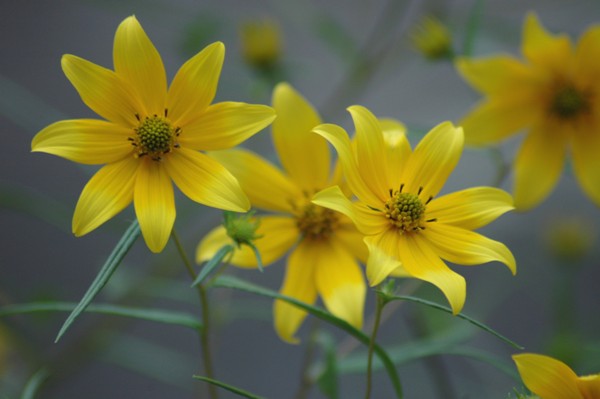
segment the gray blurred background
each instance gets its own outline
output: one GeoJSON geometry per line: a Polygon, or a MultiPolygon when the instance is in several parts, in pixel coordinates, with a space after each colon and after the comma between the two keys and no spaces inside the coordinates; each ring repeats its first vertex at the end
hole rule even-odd
{"type": "MultiPolygon", "coordinates": [[[[60,119],[94,117],[60,70],[60,57],[68,52],[112,69],[112,42],[118,23],[134,13],[163,57],[169,79],[185,60],[216,39],[225,42],[227,52],[216,101],[230,100],[269,104],[273,82],[246,65],[240,52],[239,26],[249,20],[271,18],[279,23],[285,44],[280,62],[282,75],[322,112],[324,120],[352,129],[346,106],[364,104],[377,115],[401,119],[409,128],[413,145],[424,131],[445,120],[457,121],[480,98],[458,75],[449,61],[428,62],[410,46],[409,33],[424,15],[434,14],[452,31],[456,52],[462,51],[466,28],[473,13],[481,13],[473,53],[478,56],[501,52],[519,54],[522,21],[528,10],[535,10],[547,29],[577,37],[591,24],[600,22],[600,3],[596,0],[552,1],[458,1],[335,0],[329,1],[175,0],[0,1],[0,135],[3,148],[0,158],[0,306],[42,300],[78,301],[133,218],[131,207],[89,235],[76,239],[70,232],[72,213],[79,194],[95,168],[83,167],[52,155],[30,153],[30,140],[41,128],[60,119]]],[[[465,313],[486,323],[532,351],[567,356],[580,375],[600,371],[600,352],[598,210],[582,193],[567,166],[559,185],[544,203],[528,213],[506,215],[481,231],[509,246],[517,259],[518,272],[515,278],[499,263],[472,268],[454,267],[469,281],[465,313]],[[547,236],[565,221],[574,221],[591,244],[577,262],[561,262],[554,256],[547,236]],[[571,331],[559,331],[565,338],[557,342],[557,309],[561,303],[569,307],[571,331]],[[570,305],[559,293],[567,289],[570,305]]],[[[177,398],[206,397],[205,384],[190,377],[202,373],[199,343],[193,330],[94,314],[83,314],[57,345],[53,341],[66,313],[47,313],[0,318],[0,378],[0,398],[18,398],[28,378],[43,367],[50,375],[38,394],[39,398],[177,398]]],[[[301,328],[302,345],[292,346],[280,341],[272,329],[270,300],[219,288],[211,292],[216,326],[213,337],[216,378],[269,398],[293,398],[298,391],[312,317],[301,328]]],[[[152,255],[139,240],[96,301],[197,312],[197,296],[171,242],[160,255],[152,255]]],[[[401,364],[398,368],[407,398],[505,398],[520,383],[489,363],[465,356],[449,353],[401,364]]],[[[382,326],[379,342],[392,348],[421,339],[442,342],[455,339],[458,347],[489,353],[512,367],[509,356],[518,351],[460,320],[406,303],[382,326]]],[[[472,186],[496,184],[497,156],[510,163],[520,142],[520,136],[503,144],[498,152],[467,149],[444,190],[448,192],[472,186]]],[[[221,213],[198,205],[179,194],[176,227],[191,257],[202,236],[221,221],[221,213]]],[[[284,267],[280,262],[262,273],[230,269],[235,275],[277,290],[282,280],[284,267]]],[[[340,398],[363,397],[364,375],[347,374],[340,377],[340,398]]],[[[274,158],[268,129],[243,144],[270,158],[274,158]]],[[[392,398],[392,388],[384,372],[376,374],[373,398],[392,398]]],[[[337,329],[321,324],[322,329],[345,348],[353,342],[337,329]]],[[[446,304],[437,290],[422,286],[415,294],[446,304]]],[[[325,397],[315,386],[307,397],[325,397]]],[[[372,292],[366,307],[367,319],[373,308],[372,292]]],[[[511,174],[501,185],[510,191],[511,174]]],[[[221,390],[221,398],[235,397],[221,390]]],[[[360,346],[351,353],[363,353],[360,346]]]]}

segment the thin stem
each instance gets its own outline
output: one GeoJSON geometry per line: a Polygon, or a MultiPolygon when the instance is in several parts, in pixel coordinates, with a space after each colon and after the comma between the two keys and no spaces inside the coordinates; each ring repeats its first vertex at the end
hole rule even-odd
{"type": "MultiPolygon", "coordinates": [[[[198,292],[202,310],[202,315],[203,327],[198,330],[202,351],[203,362],[206,375],[209,379],[214,379],[214,373],[212,363],[212,358],[210,350],[209,334],[210,328],[210,317],[208,299],[206,288],[203,284],[198,284],[196,287],[198,292]]],[[[178,235],[173,228],[172,235],[173,240],[182,259],[188,273],[192,279],[192,282],[196,280],[197,275],[182,245],[178,235]]],[[[216,386],[212,384],[208,384],[209,394],[211,399],[217,399],[218,395],[216,386]]]]}
{"type": "Polygon", "coordinates": [[[312,319],[310,329],[309,340],[305,351],[301,369],[300,385],[297,392],[294,396],[294,399],[303,399],[307,398],[311,388],[314,383],[314,379],[311,378],[308,370],[314,359],[316,354],[317,335],[319,324],[319,319],[312,319]]]}
{"type": "Polygon", "coordinates": [[[375,315],[375,319],[372,332],[368,350],[367,380],[367,384],[366,388],[365,399],[369,399],[371,397],[372,381],[372,369],[373,355],[375,343],[376,338],[380,324],[382,311],[387,301],[379,294],[377,294],[376,308],[375,315]]]}

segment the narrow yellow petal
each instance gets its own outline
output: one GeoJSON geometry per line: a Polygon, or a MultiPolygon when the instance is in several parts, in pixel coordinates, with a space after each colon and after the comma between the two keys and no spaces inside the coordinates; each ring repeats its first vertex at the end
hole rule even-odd
{"type": "Polygon", "coordinates": [[[137,175],[134,194],[134,203],[136,215],[138,219],[143,236],[148,247],[152,252],[157,253],[161,252],[169,239],[176,216],[173,187],[170,178],[162,164],[148,158],[143,160],[137,175]]]}
{"type": "Polygon", "coordinates": [[[300,188],[310,192],[326,186],[330,173],[330,151],[326,141],[313,133],[312,129],[321,123],[321,118],[311,104],[299,93],[287,83],[280,83],[274,88],[272,103],[277,113],[277,117],[273,123],[272,131],[274,144],[284,169],[300,188]]]}
{"type": "Polygon", "coordinates": [[[584,191],[596,205],[600,206],[600,135],[597,134],[597,128],[600,124],[592,125],[587,128],[583,128],[571,137],[571,144],[573,167],[574,173],[579,183],[584,191]]]}
{"type": "Polygon", "coordinates": [[[544,124],[544,125],[533,128],[524,141],[516,157],[514,164],[515,177],[514,186],[514,202],[516,209],[523,211],[528,210],[540,203],[548,196],[558,181],[563,169],[567,147],[565,126],[557,126],[553,124],[544,124]]]}
{"type": "Polygon", "coordinates": [[[345,215],[340,215],[340,227],[336,229],[335,234],[332,238],[348,252],[350,253],[362,263],[366,264],[368,257],[368,248],[364,242],[364,235],[356,227],[352,221],[345,217],[345,215]]]}
{"type": "Polygon", "coordinates": [[[600,374],[596,374],[594,375],[583,376],[578,378],[578,386],[584,398],[591,398],[593,399],[600,398],[600,374]]]}
{"type": "Polygon", "coordinates": [[[379,284],[386,278],[396,269],[402,266],[398,253],[398,249],[399,235],[397,230],[389,229],[378,235],[365,237],[364,241],[369,250],[369,256],[366,267],[366,273],[370,286],[375,286],[379,284]]]}
{"type": "Polygon", "coordinates": [[[509,249],[503,244],[472,231],[457,227],[435,222],[428,224],[426,229],[420,233],[434,246],[438,255],[444,259],[453,263],[461,265],[477,265],[493,261],[498,261],[504,263],[511,271],[514,275],[516,272],[516,263],[514,257],[509,249]]]}
{"type": "Polygon", "coordinates": [[[295,212],[294,203],[303,196],[299,188],[295,185],[274,166],[257,155],[247,150],[241,149],[228,150],[211,152],[208,155],[218,161],[233,174],[248,197],[253,206],[267,210],[291,213],[295,212]]]}
{"type": "Polygon", "coordinates": [[[72,55],[64,55],[61,62],[64,73],[78,92],[83,102],[99,115],[108,120],[126,127],[134,128],[138,123],[135,116],[143,109],[142,104],[131,86],[114,72],[83,59],[72,55]]]}
{"type": "Polygon", "coordinates": [[[570,59],[573,51],[569,38],[565,34],[557,35],[553,35],[546,31],[539,21],[535,13],[531,12],[527,16],[524,24],[523,33],[522,53],[531,63],[555,70],[564,70],[564,61],[570,59]]]}
{"type": "Polygon", "coordinates": [[[588,29],[581,37],[577,45],[575,56],[575,69],[573,75],[577,77],[577,80],[585,84],[589,84],[598,85],[598,72],[600,69],[600,26],[596,25],[588,29]]]}
{"type": "MultiPolygon", "coordinates": [[[[313,304],[317,296],[317,291],[315,282],[314,267],[317,261],[317,254],[309,244],[308,240],[304,240],[298,246],[290,255],[288,259],[284,281],[279,293],[292,297],[309,304],[313,304]]],[[[280,338],[286,342],[296,344],[300,342],[295,335],[302,322],[307,316],[306,312],[294,306],[280,300],[276,300],[274,304],[274,321],[276,331],[280,338]]]]}
{"type": "Polygon", "coordinates": [[[142,28],[135,16],[129,16],[119,26],[115,35],[113,53],[113,57],[115,72],[125,80],[131,84],[136,91],[144,106],[145,115],[163,115],[164,111],[167,91],[166,75],[162,60],[158,52],[142,28]]]}
{"type": "Polygon", "coordinates": [[[83,189],[75,209],[72,226],[73,232],[76,236],[81,236],[90,232],[117,214],[130,204],[133,198],[134,188],[139,161],[131,156],[120,161],[104,166],[93,176],[83,189]]]}
{"type": "Polygon", "coordinates": [[[387,164],[384,168],[387,170],[388,186],[390,188],[395,187],[401,179],[401,174],[404,169],[412,151],[408,140],[406,136],[406,128],[401,122],[391,119],[380,119],[380,125],[382,129],[385,145],[387,164]]]}
{"type": "Polygon", "coordinates": [[[529,353],[525,353],[511,356],[516,364],[524,384],[533,393],[544,399],[586,399],[580,392],[577,386],[577,376],[567,365],[560,361],[547,356],[529,353]]]}
{"type": "Polygon", "coordinates": [[[458,314],[463,308],[466,297],[466,283],[464,278],[450,269],[439,257],[429,243],[417,235],[404,235],[403,239],[399,240],[398,251],[404,268],[411,276],[431,283],[438,287],[446,297],[452,309],[454,314],[458,314]]]}
{"type": "Polygon", "coordinates": [[[333,241],[327,242],[315,242],[316,246],[313,250],[318,253],[315,266],[316,282],[318,292],[328,310],[334,315],[346,321],[357,328],[362,329],[364,305],[366,293],[366,286],[361,268],[352,255],[333,241]]]}
{"type": "Polygon", "coordinates": [[[501,215],[513,209],[513,200],[510,194],[500,189],[489,187],[474,187],[449,194],[436,198],[429,203],[426,209],[425,220],[434,219],[441,223],[452,225],[470,230],[474,230],[484,226],[493,221],[501,215]]]}
{"type": "Polygon", "coordinates": [[[168,91],[167,98],[168,114],[175,126],[185,127],[188,123],[200,116],[214,99],[217,88],[225,53],[225,48],[222,42],[215,42],[205,48],[181,66],[174,78],[168,91]]]}
{"type": "Polygon", "coordinates": [[[65,120],[51,124],[38,133],[32,141],[32,152],[43,152],[56,155],[72,161],[84,164],[100,164],[111,163],[132,155],[133,148],[128,138],[134,134],[132,130],[116,124],[100,120],[83,119],[65,120]]]}
{"type": "Polygon", "coordinates": [[[237,102],[221,102],[208,107],[195,119],[184,126],[180,125],[182,129],[179,139],[180,144],[186,147],[198,150],[219,150],[231,148],[241,143],[266,127],[275,119],[275,111],[270,107],[263,105],[256,105],[237,102]]]}
{"type": "Polygon", "coordinates": [[[241,188],[237,180],[228,170],[215,160],[199,152],[187,149],[182,147],[165,157],[164,164],[169,175],[181,191],[192,200],[211,207],[239,212],[246,212],[250,207],[250,202],[241,188]]]}

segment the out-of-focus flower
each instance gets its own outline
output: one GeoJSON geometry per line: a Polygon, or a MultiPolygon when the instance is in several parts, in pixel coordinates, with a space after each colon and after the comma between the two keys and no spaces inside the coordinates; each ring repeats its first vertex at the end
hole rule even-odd
{"type": "Polygon", "coordinates": [[[592,226],[584,220],[577,218],[569,218],[561,220],[555,220],[552,226],[549,226],[547,237],[547,243],[550,250],[555,256],[566,261],[575,261],[581,259],[593,246],[596,236],[595,232],[592,226]]]}
{"type": "Polygon", "coordinates": [[[513,255],[505,245],[474,232],[478,228],[486,225],[513,208],[511,196],[498,188],[478,187],[436,197],[460,158],[463,146],[463,131],[448,122],[439,125],[430,131],[413,151],[405,137],[385,135],[378,121],[365,107],[353,106],[349,108],[356,130],[356,148],[352,147],[347,133],[339,126],[328,124],[318,126],[314,131],[327,139],[337,150],[348,183],[358,202],[351,202],[338,187],[327,188],[314,196],[313,203],[341,212],[352,219],[360,231],[366,235],[364,240],[370,250],[366,272],[371,285],[377,285],[391,274],[417,278],[434,284],[444,293],[455,314],[462,309],[466,296],[466,284],[464,278],[450,269],[442,259],[458,264],[473,265],[494,261],[505,263],[514,274],[516,267],[513,255]]]}
{"type": "Polygon", "coordinates": [[[261,20],[249,21],[240,26],[240,35],[242,51],[245,61],[250,65],[259,69],[269,70],[278,63],[282,49],[282,36],[280,27],[276,22],[270,19],[265,19],[261,20]]]}
{"type": "Polygon", "coordinates": [[[578,377],[571,368],[564,363],[551,357],[537,354],[525,353],[511,356],[516,364],[523,382],[528,389],[542,399],[600,399],[600,374],[578,377]]]}
{"type": "Polygon", "coordinates": [[[62,59],[63,71],[79,93],[84,103],[106,120],[82,119],[59,121],[45,128],[35,136],[32,142],[32,151],[51,153],[82,164],[105,164],[85,186],[75,209],[72,228],[76,236],[87,234],[117,214],[133,201],[137,218],[147,245],[153,253],[162,251],[170,235],[176,214],[172,181],[187,196],[197,202],[217,208],[243,212],[249,209],[250,203],[234,177],[220,164],[197,150],[215,150],[233,147],[267,126],[276,117],[272,107],[234,102],[211,103],[214,99],[225,53],[224,44],[217,42],[208,46],[182,66],[168,89],[162,59],[134,16],[124,20],[117,29],[114,44],[114,72],[73,55],[65,55],[62,59]]]}
{"type": "MultiPolygon", "coordinates": [[[[312,194],[322,189],[342,182],[338,167],[331,172],[330,153],[327,142],[310,130],[322,122],[314,108],[288,84],[283,83],[276,86],[273,95],[273,106],[279,115],[273,125],[273,138],[276,150],[282,165],[282,170],[250,151],[240,149],[214,152],[209,154],[223,164],[235,175],[254,206],[275,213],[261,217],[261,222],[256,233],[260,237],[253,242],[259,250],[264,264],[271,264],[288,252],[285,280],[279,292],[307,303],[314,303],[318,294],[330,312],[358,328],[362,326],[366,286],[358,260],[366,261],[367,249],[362,240],[362,236],[346,216],[311,203],[312,194]]],[[[274,319],[276,332],[283,340],[293,343],[298,341],[295,335],[307,313],[278,299],[274,305],[274,319]]],[[[198,246],[196,259],[199,263],[211,259],[219,249],[232,242],[222,226],[208,234],[198,246]]],[[[253,251],[247,247],[243,246],[235,251],[229,263],[242,267],[256,268],[257,264],[253,251]]]]}
{"type": "Polygon", "coordinates": [[[526,17],[523,32],[522,50],[524,61],[505,55],[491,57],[478,60],[460,58],[456,64],[459,71],[472,86],[486,95],[486,99],[472,110],[461,122],[465,132],[466,144],[485,145],[498,142],[526,128],[527,134],[514,163],[515,174],[514,191],[516,209],[526,210],[536,206],[548,196],[561,176],[567,153],[572,156],[574,173],[584,191],[596,204],[600,205],[600,111],[600,26],[595,26],[586,31],[574,47],[566,35],[552,35],[543,28],[535,14],[531,13],[526,17]]]}
{"type": "Polygon", "coordinates": [[[410,36],[413,46],[426,58],[432,60],[436,60],[448,58],[452,58],[453,54],[452,41],[452,36],[444,24],[438,19],[432,16],[427,16],[420,21],[412,31],[410,36]]]}

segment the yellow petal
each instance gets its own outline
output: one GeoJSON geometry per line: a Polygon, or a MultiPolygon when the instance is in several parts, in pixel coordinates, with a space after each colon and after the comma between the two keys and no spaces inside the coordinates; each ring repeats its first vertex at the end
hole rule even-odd
{"type": "Polygon", "coordinates": [[[152,252],[157,253],[162,251],[170,236],[176,215],[173,187],[170,179],[162,163],[146,158],[142,162],[138,171],[135,187],[134,198],[135,211],[139,222],[141,231],[148,247],[152,252]]]}
{"type": "Polygon", "coordinates": [[[345,177],[352,192],[363,202],[372,206],[377,206],[381,205],[381,201],[376,194],[372,192],[361,176],[348,135],[344,129],[336,125],[330,124],[322,124],[313,129],[314,132],[320,135],[330,142],[336,150],[340,161],[342,165],[345,177]]]}
{"type": "Polygon", "coordinates": [[[200,116],[214,99],[217,88],[225,53],[225,48],[222,42],[215,42],[205,48],[185,63],[181,67],[175,76],[168,91],[167,98],[168,115],[175,125],[183,128],[190,122],[200,116]]]}
{"type": "Polygon", "coordinates": [[[131,156],[120,161],[104,166],[93,176],[83,189],[75,209],[72,226],[73,232],[76,236],[82,236],[93,230],[117,214],[130,204],[133,198],[134,188],[139,161],[131,156]]]}
{"type": "Polygon", "coordinates": [[[285,170],[298,186],[307,191],[312,192],[325,186],[329,178],[330,166],[330,152],[326,141],[313,133],[312,129],[321,123],[319,115],[310,103],[287,83],[280,83],[274,88],[272,102],[278,116],[272,124],[273,140],[280,160],[285,170]]]}
{"type": "Polygon", "coordinates": [[[514,209],[512,197],[506,192],[500,189],[489,187],[474,187],[449,194],[436,198],[427,205],[425,219],[437,219],[437,221],[444,224],[448,224],[470,230],[474,230],[484,226],[493,221],[501,215],[508,211],[514,209]]]}
{"type": "Polygon", "coordinates": [[[406,128],[401,122],[391,119],[380,119],[380,125],[382,129],[385,143],[387,165],[386,167],[388,179],[388,186],[391,188],[397,186],[401,178],[401,174],[404,169],[412,151],[408,140],[406,137],[406,128]]]}
{"type": "Polygon", "coordinates": [[[596,25],[584,32],[577,45],[575,56],[575,70],[572,76],[576,76],[578,81],[588,84],[598,85],[598,72],[600,69],[600,26],[596,25]]]}
{"type": "Polygon", "coordinates": [[[398,251],[404,268],[411,276],[431,283],[438,287],[446,297],[452,309],[454,314],[458,314],[463,307],[466,297],[466,283],[464,278],[450,269],[440,258],[431,245],[424,240],[423,237],[413,234],[406,234],[399,242],[398,251]]]}
{"type": "Polygon", "coordinates": [[[315,269],[317,289],[327,309],[334,315],[346,321],[358,329],[362,328],[366,286],[361,268],[352,255],[333,241],[327,242],[315,242],[315,250],[319,254],[315,265],[315,269]]]}
{"type": "Polygon", "coordinates": [[[368,257],[368,248],[364,242],[364,234],[358,231],[355,225],[344,215],[340,215],[340,227],[336,228],[335,234],[332,238],[348,252],[350,253],[362,263],[366,264],[368,257]]]}
{"type": "Polygon", "coordinates": [[[295,212],[294,203],[303,196],[302,192],[285,176],[274,166],[257,155],[247,150],[241,149],[234,150],[216,151],[208,154],[228,169],[237,179],[253,206],[268,210],[289,213],[295,212]]]}
{"type": "MultiPolygon", "coordinates": [[[[292,297],[309,304],[313,304],[316,300],[317,294],[314,271],[314,266],[317,261],[317,253],[309,244],[308,240],[304,240],[298,246],[290,255],[287,264],[286,273],[280,293],[292,297]]],[[[274,318],[275,328],[277,333],[281,339],[289,343],[300,343],[299,339],[295,337],[296,332],[307,315],[305,311],[280,300],[276,300],[274,304],[274,318]]]]}
{"type": "Polygon", "coordinates": [[[426,229],[420,233],[434,246],[438,255],[444,259],[453,263],[461,265],[477,265],[493,261],[498,261],[504,263],[511,271],[514,275],[516,272],[516,263],[514,257],[509,249],[502,243],[495,241],[475,232],[442,223],[434,222],[428,224],[426,229]]]}
{"type": "Polygon", "coordinates": [[[591,398],[593,399],[600,398],[600,374],[596,374],[594,375],[583,376],[578,378],[578,386],[584,398],[591,398]]]}
{"type": "Polygon", "coordinates": [[[527,353],[512,356],[517,366],[518,370],[525,385],[530,391],[544,399],[585,399],[583,395],[579,392],[577,385],[577,375],[564,363],[550,357],[542,355],[527,353]]]}
{"type": "Polygon", "coordinates": [[[135,115],[140,113],[143,108],[134,90],[130,85],[114,72],[83,59],[72,55],[64,55],[61,62],[64,73],[78,92],[83,102],[100,116],[113,122],[131,128],[137,126],[138,122],[135,115]]]}
{"type": "Polygon", "coordinates": [[[514,189],[514,204],[517,209],[523,211],[528,210],[537,205],[547,197],[556,184],[562,172],[566,153],[566,127],[549,123],[532,129],[524,141],[517,155],[514,165],[515,174],[514,189]]]}
{"type": "Polygon", "coordinates": [[[404,185],[405,191],[414,194],[421,192],[421,198],[427,200],[430,196],[435,197],[443,186],[459,160],[463,149],[463,133],[462,128],[456,128],[449,122],[444,122],[433,128],[420,142],[415,149],[407,163],[406,168],[402,174],[401,181],[404,185]]]}
{"type": "MultiPolygon", "coordinates": [[[[294,219],[286,217],[268,216],[260,217],[260,224],[256,234],[261,238],[256,239],[254,242],[260,254],[263,265],[267,266],[276,261],[281,257],[296,243],[299,238],[299,234],[294,219]]],[[[196,252],[196,262],[201,263],[209,260],[225,245],[235,245],[223,226],[219,226],[207,234],[202,240],[198,246],[196,252]]],[[[256,256],[253,250],[247,245],[243,245],[239,248],[235,247],[235,252],[228,262],[236,266],[247,268],[257,268],[256,256]]]]}
{"type": "Polygon", "coordinates": [[[113,54],[115,72],[133,86],[144,105],[145,115],[164,115],[167,88],[165,70],[160,55],[135,17],[130,15],[119,26],[115,35],[113,54]]]}
{"type": "Polygon", "coordinates": [[[365,237],[364,241],[369,250],[369,256],[366,267],[366,273],[370,286],[376,286],[386,278],[396,269],[402,266],[401,262],[398,256],[398,249],[399,235],[397,231],[393,229],[389,229],[378,235],[365,237]]]}
{"type": "Polygon", "coordinates": [[[134,134],[132,130],[116,124],[100,120],[83,119],[65,120],[51,124],[38,133],[32,141],[32,152],[43,152],[56,155],[72,161],[84,164],[101,164],[114,162],[132,154],[133,148],[128,138],[134,134]]]}
{"type": "Polygon", "coordinates": [[[572,157],[574,173],[579,183],[584,191],[592,200],[596,205],[600,206],[600,136],[597,129],[598,124],[585,128],[582,128],[572,136],[572,157]]]}
{"type": "Polygon", "coordinates": [[[234,176],[224,167],[220,163],[201,153],[181,147],[165,157],[164,164],[168,173],[180,190],[192,200],[214,208],[239,212],[246,212],[250,207],[249,201],[234,176]]]}
{"type": "Polygon", "coordinates": [[[555,70],[564,70],[564,66],[565,60],[569,60],[573,52],[569,38],[565,34],[557,35],[552,35],[546,31],[539,21],[535,13],[530,12],[526,18],[523,30],[523,37],[522,50],[523,54],[531,63],[555,70]]]}

